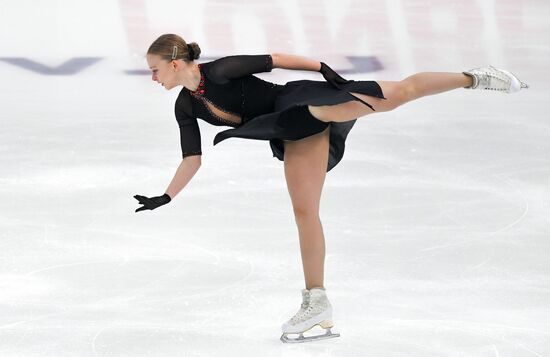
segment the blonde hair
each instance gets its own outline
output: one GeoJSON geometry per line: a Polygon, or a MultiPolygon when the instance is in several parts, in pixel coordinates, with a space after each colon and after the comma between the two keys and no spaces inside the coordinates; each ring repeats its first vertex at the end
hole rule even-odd
{"type": "Polygon", "coordinates": [[[146,54],[153,54],[160,55],[162,59],[170,61],[176,59],[181,59],[185,61],[192,61],[200,57],[201,50],[198,44],[194,42],[188,44],[179,36],[175,34],[163,34],[154,41],[150,46],[146,54]],[[192,53],[192,59],[187,46],[191,47],[192,53]]]}

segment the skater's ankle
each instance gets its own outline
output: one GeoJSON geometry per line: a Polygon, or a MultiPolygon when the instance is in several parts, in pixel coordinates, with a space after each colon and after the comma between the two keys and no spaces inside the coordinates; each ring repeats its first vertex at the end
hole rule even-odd
{"type": "Polygon", "coordinates": [[[474,86],[475,85],[475,81],[473,76],[469,75],[470,74],[463,73],[464,79],[464,84],[466,84],[461,87],[465,88],[469,88],[474,86]]]}

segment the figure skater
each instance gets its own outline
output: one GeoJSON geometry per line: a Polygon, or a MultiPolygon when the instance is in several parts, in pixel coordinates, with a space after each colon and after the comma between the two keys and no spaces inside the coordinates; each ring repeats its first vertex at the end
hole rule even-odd
{"type": "Polygon", "coordinates": [[[325,241],[319,215],[320,199],[325,176],[343,157],[346,137],[358,118],[378,112],[387,112],[415,99],[460,88],[482,89],[512,93],[528,87],[510,72],[489,66],[458,73],[432,72],[417,73],[400,81],[361,81],[345,80],[323,62],[283,53],[227,56],[210,62],[196,64],[201,52],[197,42],[188,44],[178,35],[164,34],[153,42],[147,52],[146,58],[152,73],[152,79],[168,90],[183,85],[175,104],[175,116],[179,126],[182,160],[164,195],[153,197],[134,195],[141,205],[136,211],[152,210],[168,203],[187,185],[201,165],[201,141],[197,117],[213,125],[233,127],[220,132],[215,136],[214,145],[230,137],[236,137],[269,141],[273,156],[284,162],[284,172],[298,230],[305,282],[300,310],[283,325],[281,340],[285,342],[300,342],[340,336],[330,331],[333,325],[331,304],[327,298],[324,282],[325,241]],[[252,74],[270,71],[274,68],[320,72],[326,81],[297,80],[280,85],[262,80],[252,74]],[[304,337],[304,333],[317,325],[326,330],[324,334],[304,337]]]}

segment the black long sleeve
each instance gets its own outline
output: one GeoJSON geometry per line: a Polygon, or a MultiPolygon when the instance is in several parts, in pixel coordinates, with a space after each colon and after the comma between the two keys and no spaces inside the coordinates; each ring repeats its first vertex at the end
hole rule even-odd
{"type": "Polygon", "coordinates": [[[264,72],[270,72],[273,68],[273,61],[271,55],[267,54],[268,55],[242,55],[226,56],[211,62],[209,66],[209,74],[217,83],[223,83],[233,79],[240,78],[252,74],[264,72]]]}
{"type": "Polygon", "coordinates": [[[189,156],[202,154],[201,147],[201,137],[197,119],[192,114],[192,107],[188,92],[182,89],[176,101],[175,108],[175,114],[180,133],[180,142],[182,154],[182,158],[189,156]]]}

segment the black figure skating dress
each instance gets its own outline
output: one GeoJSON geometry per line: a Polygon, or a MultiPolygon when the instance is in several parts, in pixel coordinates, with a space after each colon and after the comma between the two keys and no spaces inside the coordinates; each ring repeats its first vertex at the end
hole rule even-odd
{"type": "Polygon", "coordinates": [[[272,57],[268,55],[235,55],[221,58],[211,62],[198,64],[201,74],[200,84],[195,92],[183,87],[176,101],[175,108],[176,119],[179,125],[181,146],[183,157],[201,154],[201,141],[197,118],[201,118],[211,124],[219,126],[230,126],[234,128],[219,132],[214,139],[214,145],[230,137],[236,137],[269,141],[274,157],[284,161],[284,141],[301,139],[323,131],[330,125],[330,145],[327,171],[331,170],[343,157],[346,137],[355,123],[356,119],[342,123],[321,121],[312,116],[306,105],[333,105],[358,99],[348,92],[355,92],[384,99],[380,86],[375,81],[354,81],[342,85],[340,90],[323,81],[302,80],[289,82],[284,85],[273,84],[252,75],[256,73],[269,72],[273,69],[272,57]]]}

